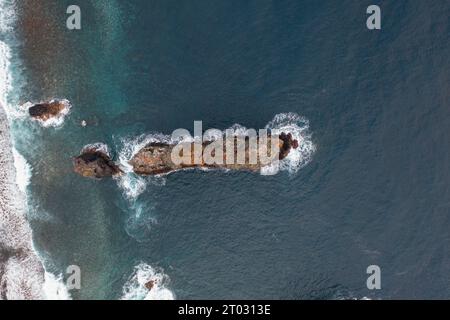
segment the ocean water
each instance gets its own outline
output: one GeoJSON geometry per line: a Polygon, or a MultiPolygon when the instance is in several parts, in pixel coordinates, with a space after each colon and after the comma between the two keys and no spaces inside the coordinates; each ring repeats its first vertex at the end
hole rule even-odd
{"type": "Polygon", "coordinates": [[[29,173],[23,175],[28,196],[29,214],[35,245],[53,282],[62,283],[68,265],[78,265],[83,273],[81,290],[61,291],[60,296],[76,299],[210,298],[259,299],[450,298],[449,211],[449,69],[450,4],[445,1],[155,1],[77,0],[82,12],[82,31],[72,31],[65,29],[65,10],[73,1],[21,1],[16,4],[17,25],[12,47],[14,83],[10,99],[14,145],[29,173]],[[77,176],[72,169],[72,160],[86,144],[105,143],[114,157],[124,162],[143,140],[163,138],[179,127],[193,130],[193,120],[202,120],[204,128],[227,129],[237,124],[250,128],[287,128],[302,136],[302,147],[278,175],[266,176],[242,172],[188,170],[160,178],[138,178],[129,173],[122,179],[89,180],[77,176]],[[73,106],[61,126],[45,127],[26,118],[19,105],[51,98],[67,98],[73,106]],[[368,31],[365,24],[367,6],[376,3],[382,6],[382,31],[368,31]],[[371,291],[366,288],[366,267],[375,264],[382,269],[382,290],[371,291]],[[148,278],[160,280],[150,295],[143,287],[148,278]]]}

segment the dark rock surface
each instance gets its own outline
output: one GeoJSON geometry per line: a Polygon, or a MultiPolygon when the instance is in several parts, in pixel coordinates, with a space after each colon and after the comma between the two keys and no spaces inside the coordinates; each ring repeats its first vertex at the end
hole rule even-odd
{"type": "Polygon", "coordinates": [[[51,100],[53,101],[36,104],[32,106],[28,109],[29,114],[32,118],[43,121],[49,120],[50,118],[54,118],[59,116],[63,112],[67,109],[67,102],[60,100],[51,100]]]}
{"type": "Polygon", "coordinates": [[[94,149],[88,149],[84,151],[78,156],[73,159],[74,171],[84,177],[95,178],[111,177],[122,173],[122,170],[111,159],[109,155],[104,152],[94,149]]]}

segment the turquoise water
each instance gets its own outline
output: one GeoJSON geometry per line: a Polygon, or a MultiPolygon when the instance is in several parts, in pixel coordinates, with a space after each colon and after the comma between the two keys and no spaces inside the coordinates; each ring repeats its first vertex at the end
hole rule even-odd
{"type": "MultiPolygon", "coordinates": [[[[27,83],[22,88],[23,101],[62,97],[71,100],[74,109],[61,128],[43,128],[37,123],[19,122],[14,129],[18,148],[34,170],[29,187],[30,214],[36,245],[49,271],[62,274],[68,265],[80,265],[82,272],[82,289],[70,292],[74,298],[122,298],[124,285],[141,261],[158,269],[171,279],[166,285],[179,298],[276,298],[297,299],[357,298],[449,298],[448,212],[448,103],[449,5],[442,1],[383,1],[383,30],[375,33],[365,29],[366,1],[129,1],[79,1],[83,16],[81,31],[68,31],[60,20],[41,26],[42,55],[29,53],[30,33],[23,33],[23,47],[19,50],[27,83]],[[193,130],[193,120],[202,120],[204,128],[226,129],[236,123],[252,128],[263,128],[277,115],[295,113],[307,120],[316,150],[310,162],[295,173],[286,171],[270,177],[241,172],[180,172],[165,178],[145,180],[146,190],[132,199],[116,180],[89,181],[73,174],[71,160],[87,143],[106,142],[115,157],[123,156],[132,139],[151,132],[169,134],[178,127],[193,130]],[[370,292],[366,287],[366,268],[373,263],[382,267],[383,290],[370,292]],[[89,125],[83,129],[79,123],[85,119],[89,125]]],[[[56,17],[72,2],[43,1],[46,15],[56,17]]],[[[293,114],[289,116],[290,124],[297,123],[293,114]]],[[[143,183],[133,178],[127,182],[143,183]]]]}

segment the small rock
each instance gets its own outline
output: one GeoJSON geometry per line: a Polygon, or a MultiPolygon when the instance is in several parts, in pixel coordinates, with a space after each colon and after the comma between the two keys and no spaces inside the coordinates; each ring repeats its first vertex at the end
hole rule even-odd
{"type": "Polygon", "coordinates": [[[145,285],[145,286],[149,291],[152,290],[155,284],[155,281],[153,280],[148,281],[145,285]]]}
{"type": "Polygon", "coordinates": [[[279,159],[281,160],[287,157],[290,152],[292,148],[297,149],[299,145],[297,140],[293,138],[291,133],[285,134],[287,133],[282,132],[279,136],[279,138],[283,143],[280,149],[279,159]]]}
{"type": "Polygon", "coordinates": [[[84,177],[95,178],[99,179],[105,177],[109,177],[117,175],[122,173],[122,170],[111,159],[109,155],[99,150],[93,149],[87,149],[82,152],[82,154],[77,157],[73,159],[74,171],[84,177]]]}
{"type": "Polygon", "coordinates": [[[43,121],[47,121],[51,118],[56,118],[65,112],[66,112],[69,106],[68,101],[64,100],[53,100],[49,102],[45,102],[33,105],[28,109],[29,114],[32,118],[43,121]]]}

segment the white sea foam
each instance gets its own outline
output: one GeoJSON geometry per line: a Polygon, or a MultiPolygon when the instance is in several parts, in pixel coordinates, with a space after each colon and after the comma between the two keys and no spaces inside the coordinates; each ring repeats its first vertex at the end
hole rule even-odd
{"type": "Polygon", "coordinates": [[[121,141],[122,148],[119,154],[119,161],[123,166],[131,171],[132,169],[128,162],[144,147],[149,144],[155,142],[168,143],[172,143],[172,140],[170,136],[159,133],[153,133],[155,134],[141,135],[135,138],[130,138],[120,139],[121,141]]]}
{"type": "Polygon", "coordinates": [[[154,225],[158,223],[154,215],[155,207],[151,204],[147,202],[141,201],[131,201],[129,204],[130,214],[126,222],[125,229],[128,235],[133,238],[140,243],[148,241],[150,233],[154,225]]]}
{"type": "Polygon", "coordinates": [[[16,171],[16,182],[19,189],[21,192],[26,193],[27,186],[29,185],[32,174],[31,168],[24,157],[13,147],[12,150],[13,151],[14,163],[16,171]]]}
{"type": "Polygon", "coordinates": [[[123,294],[120,300],[175,300],[175,295],[168,287],[170,280],[168,276],[161,270],[144,263],[140,263],[139,265],[135,266],[133,274],[131,276],[125,284],[123,288],[123,294]],[[150,290],[146,288],[146,284],[151,281],[154,284],[150,290]]]}
{"type": "Polygon", "coordinates": [[[94,151],[101,152],[111,157],[111,154],[108,145],[107,145],[104,143],[99,142],[97,143],[89,144],[83,147],[82,151],[81,149],[81,153],[82,153],[88,150],[94,151]]]}
{"type": "MultiPolygon", "coordinates": [[[[313,155],[316,150],[316,146],[313,143],[309,129],[309,121],[305,118],[291,112],[292,113],[282,113],[275,115],[273,119],[264,127],[273,134],[291,133],[294,139],[298,140],[299,146],[297,149],[292,149],[287,157],[278,163],[263,167],[260,173],[263,175],[272,175],[280,171],[286,171],[292,174],[297,172],[311,161],[313,155]]],[[[248,128],[240,124],[235,124],[222,132],[224,134],[228,132],[233,134],[235,136],[247,136],[249,131],[248,128]]],[[[210,135],[214,140],[215,134],[210,135]]]]}
{"type": "MultiPolygon", "coordinates": [[[[313,155],[316,151],[316,147],[312,140],[309,126],[309,122],[306,118],[302,117],[295,113],[282,113],[277,115],[266,125],[266,129],[271,129],[272,134],[291,133],[293,138],[297,140],[299,145],[297,149],[291,149],[287,157],[279,162],[279,169],[282,171],[286,171],[293,175],[309,163],[312,159],[313,155]]],[[[270,167],[265,169],[270,171],[270,167]]]]}
{"type": "Polygon", "coordinates": [[[0,278],[0,285],[2,285],[0,292],[2,296],[9,300],[20,300],[37,299],[41,298],[42,290],[41,286],[42,282],[41,267],[36,263],[36,259],[30,257],[29,253],[22,252],[10,257],[4,264],[3,269],[3,273],[0,278]]]}
{"type": "MultiPolygon", "coordinates": [[[[64,107],[62,111],[58,113],[58,115],[50,118],[46,120],[36,119],[32,120],[36,121],[42,126],[46,128],[53,127],[55,128],[60,127],[63,125],[65,118],[70,112],[72,106],[69,100],[65,99],[52,99],[49,103],[53,102],[58,101],[63,104],[64,107]]],[[[23,112],[28,110],[31,106],[35,105],[34,103],[28,102],[24,104],[18,109],[22,110],[18,112],[18,116],[23,117],[23,112]]]]}
{"type": "Polygon", "coordinates": [[[52,273],[45,271],[45,277],[43,288],[44,298],[47,300],[71,300],[71,296],[63,280],[62,275],[56,276],[52,273]]]}
{"type": "MultiPolygon", "coordinates": [[[[8,103],[8,95],[12,89],[11,60],[11,50],[9,45],[0,39],[0,104],[8,114],[12,111],[8,103]]],[[[14,8],[14,0],[0,0],[0,36],[4,36],[9,34],[13,30],[13,26],[16,20],[16,14],[14,8]]]]}
{"type": "Polygon", "coordinates": [[[4,33],[9,32],[13,30],[13,25],[16,20],[16,14],[14,8],[14,0],[1,0],[0,3],[0,32],[4,33]]]}
{"type": "MultiPolygon", "coordinates": [[[[145,191],[147,184],[145,178],[135,175],[132,171],[132,169],[127,160],[123,160],[135,151],[133,150],[134,144],[133,142],[125,142],[125,147],[123,152],[119,156],[119,164],[121,168],[124,172],[124,174],[113,177],[117,182],[120,188],[124,191],[124,195],[130,200],[135,199],[142,193],[145,191]]],[[[85,152],[89,150],[98,151],[104,153],[110,157],[112,157],[109,148],[105,143],[97,143],[89,144],[83,147],[81,153],[85,152]]]]}
{"type": "Polygon", "coordinates": [[[126,172],[120,176],[114,177],[118,184],[121,190],[123,190],[124,194],[127,199],[132,200],[137,198],[146,190],[147,186],[147,182],[144,177],[137,176],[136,174],[130,172],[126,172]]]}
{"type": "Polygon", "coordinates": [[[115,177],[118,184],[126,198],[130,200],[134,200],[146,190],[149,182],[157,185],[164,185],[166,181],[164,177],[144,177],[136,175],[133,171],[133,169],[129,162],[139,151],[148,144],[154,142],[158,142],[171,143],[171,137],[163,134],[155,133],[157,134],[142,135],[135,138],[126,138],[120,139],[121,150],[119,151],[118,158],[119,163],[124,172],[122,175],[115,177]]]}
{"type": "Polygon", "coordinates": [[[9,44],[13,41],[12,37],[13,25],[15,21],[14,0],[0,0],[0,128],[0,162],[2,166],[0,173],[0,246],[10,254],[0,267],[4,273],[0,275],[0,296],[9,300],[16,299],[42,299],[42,285],[44,281],[44,270],[34,250],[32,243],[31,229],[26,219],[27,204],[25,193],[30,177],[31,171],[25,160],[17,151],[11,149],[10,136],[8,130],[8,123],[21,114],[19,110],[10,103],[11,96],[13,92],[11,65],[12,53],[9,44]]]}
{"type": "MultiPolygon", "coordinates": [[[[10,64],[11,52],[9,46],[4,42],[0,40],[0,103],[5,109],[7,112],[6,107],[8,106],[7,99],[8,92],[12,89],[10,69],[10,64]]],[[[0,6],[0,13],[1,11],[1,4],[0,6]]]]}
{"type": "Polygon", "coordinates": [[[227,131],[238,137],[241,136],[246,136],[248,135],[248,131],[249,129],[244,126],[240,124],[234,124],[223,133],[227,132],[227,131]]]}
{"type": "MultiPolygon", "coordinates": [[[[282,113],[277,115],[264,127],[274,134],[291,133],[294,139],[298,140],[299,146],[297,149],[292,149],[287,157],[278,163],[261,168],[261,175],[272,175],[280,170],[294,174],[310,162],[317,147],[313,143],[309,129],[309,121],[295,113],[282,113]]],[[[134,200],[145,191],[149,182],[160,185],[164,185],[166,181],[164,175],[153,177],[142,177],[133,173],[132,166],[128,163],[139,151],[148,144],[153,142],[168,143],[190,142],[195,139],[191,136],[186,136],[176,141],[170,136],[159,133],[154,134],[144,135],[133,138],[120,139],[120,143],[121,149],[119,153],[119,161],[121,166],[125,173],[115,178],[119,186],[123,191],[124,195],[127,199],[134,200]]],[[[216,140],[220,135],[224,135],[231,132],[234,136],[246,136],[249,129],[239,124],[235,124],[227,129],[222,131],[218,130],[208,130],[203,138],[206,140],[216,140]]],[[[202,168],[203,171],[218,170],[214,169],[202,168]]],[[[192,170],[192,168],[186,168],[185,170],[192,170]]]]}
{"type": "MultiPolygon", "coordinates": [[[[313,143],[309,129],[309,121],[305,118],[291,112],[292,113],[282,113],[275,115],[273,119],[264,127],[273,134],[291,133],[293,138],[297,140],[299,144],[299,148],[291,150],[286,158],[279,162],[263,167],[260,172],[263,175],[272,175],[277,173],[280,171],[286,171],[291,174],[295,174],[303,167],[311,161],[312,157],[316,150],[316,146],[313,143]]],[[[236,136],[247,136],[249,129],[240,124],[235,124],[223,132],[230,132],[236,136]]]]}

